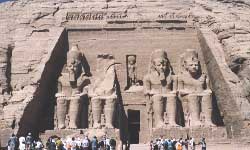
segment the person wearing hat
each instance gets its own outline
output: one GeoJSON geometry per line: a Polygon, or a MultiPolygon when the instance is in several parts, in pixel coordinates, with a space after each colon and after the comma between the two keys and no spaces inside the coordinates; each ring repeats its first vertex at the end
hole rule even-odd
{"type": "Polygon", "coordinates": [[[34,143],[33,139],[32,134],[31,135],[30,131],[26,137],[25,142],[26,140],[26,149],[32,149],[33,147],[33,141],[34,143]]]}

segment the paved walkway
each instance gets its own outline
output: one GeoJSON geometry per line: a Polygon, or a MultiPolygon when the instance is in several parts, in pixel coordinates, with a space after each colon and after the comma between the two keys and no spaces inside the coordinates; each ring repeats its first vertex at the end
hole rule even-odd
{"type": "MultiPolygon", "coordinates": [[[[231,144],[230,144],[219,144],[215,145],[209,145],[207,146],[207,150],[250,150],[250,144],[248,145],[231,144]]],[[[147,144],[131,144],[130,146],[130,150],[149,150],[149,145],[147,144]]],[[[196,150],[201,150],[201,148],[202,147],[198,146],[197,145],[196,150]]]]}

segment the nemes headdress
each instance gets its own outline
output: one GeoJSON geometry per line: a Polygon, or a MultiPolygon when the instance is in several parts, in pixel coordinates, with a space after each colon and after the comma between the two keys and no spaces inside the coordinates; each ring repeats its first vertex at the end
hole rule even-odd
{"type": "Polygon", "coordinates": [[[180,60],[179,65],[180,63],[179,73],[182,73],[185,69],[187,61],[194,61],[199,63],[198,54],[198,52],[194,49],[188,49],[180,56],[180,60]]]}
{"type": "Polygon", "coordinates": [[[82,56],[77,44],[75,46],[74,44],[68,53],[67,56],[68,60],[77,60],[75,59],[80,60],[82,56]]]}
{"type": "Polygon", "coordinates": [[[180,57],[183,57],[183,61],[188,60],[194,61],[198,61],[198,54],[196,50],[192,49],[187,49],[186,52],[180,57]]]}
{"type": "Polygon", "coordinates": [[[151,63],[150,64],[149,71],[150,73],[153,68],[154,70],[154,60],[157,59],[161,59],[166,61],[169,66],[169,60],[168,59],[167,52],[162,49],[157,49],[153,51],[151,55],[150,61],[151,63]]]}
{"type": "Polygon", "coordinates": [[[156,49],[158,50],[153,51],[151,55],[151,61],[152,63],[154,59],[159,58],[164,60],[168,60],[167,55],[167,54],[164,50],[160,49],[156,49]]]}

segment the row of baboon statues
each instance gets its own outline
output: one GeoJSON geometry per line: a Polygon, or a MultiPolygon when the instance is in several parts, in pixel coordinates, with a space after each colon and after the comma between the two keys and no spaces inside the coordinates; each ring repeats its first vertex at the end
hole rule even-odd
{"type": "MultiPolygon", "coordinates": [[[[174,127],[179,126],[176,122],[176,107],[177,96],[181,101],[184,115],[185,125],[187,127],[202,126],[215,126],[212,122],[212,100],[211,95],[212,93],[209,87],[209,81],[206,74],[202,73],[197,51],[190,49],[186,50],[184,54],[180,56],[180,69],[178,74],[174,75],[169,59],[168,59],[166,51],[160,49],[152,52],[148,73],[144,77],[143,82],[143,86],[146,102],[149,124],[154,124],[151,128],[174,127]]],[[[114,128],[114,114],[117,102],[117,85],[115,67],[116,63],[114,57],[109,54],[101,54],[97,56],[97,64],[94,76],[90,79],[89,75],[86,71],[82,53],[80,51],[77,45],[74,45],[67,54],[67,62],[58,80],[58,93],[56,93],[57,103],[55,117],[56,115],[55,127],[60,129],[67,128],[75,129],[80,127],[78,126],[80,109],[84,96],[86,102],[86,96],[89,104],[85,103],[83,104],[90,105],[91,112],[87,112],[92,121],[91,128],[114,128]]],[[[128,80],[134,84],[136,79],[134,71],[135,71],[135,67],[133,66],[135,59],[130,57],[128,64],[128,80]]]]}

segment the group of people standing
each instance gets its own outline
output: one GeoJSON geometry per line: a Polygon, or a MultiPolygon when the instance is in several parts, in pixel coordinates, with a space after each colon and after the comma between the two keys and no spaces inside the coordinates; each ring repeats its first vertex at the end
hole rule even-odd
{"type": "Polygon", "coordinates": [[[89,136],[84,136],[83,138],[79,137],[75,138],[75,137],[64,139],[59,137],[53,138],[49,138],[46,144],[46,149],[51,150],[115,150],[116,145],[116,141],[105,136],[103,136],[99,142],[97,138],[95,135],[91,141],[88,137],[89,136]]]}
{"type": "Polygon", "coordinates": [[[17,138],[13,133],[9,140],[7,146],[8,150],[59,150],[115,150],[116,145],[116,141],[113,139],[108,138],[105,134],[98,142],[98,140],[96,136],[95,135],[91,141],[88,137],[89,136],[77,137],[73,137],[63,138],[56,136],[50,137],[47,141],[45,145],[44,147],[44,145],[40,139],[36,140],[35,141],[30,132],[26,137],[21,137],[17,138]]]}
{"type": "Polygon", "coordinates": [[[158,138],[159,139],[155,139],[155,141],[151,141],[150,144],[150,150],[194,150],[196,149],[196,145],[201,145],[201,150],[206,150],[206,143],[205,138],[202,138],[200,142],[196,144],[194,138],[191,138],[183,140],[182,138],[178,139],[171,139],[173,138],[168,139],[158,138]]]}
{"type": "Polygon", "coordinates": [[[34,139],[31,133],[27,133],[29,134],[25,137],[22,136],[18,138],[17,137],[15,134],[12,134],[12,135],[8,141],[8,142],[7,146],[8,150],[34,150],[32,149],[39,150],[43,150],[44,147],[43,144],[40,139],[34,140],[34,139]]]}

